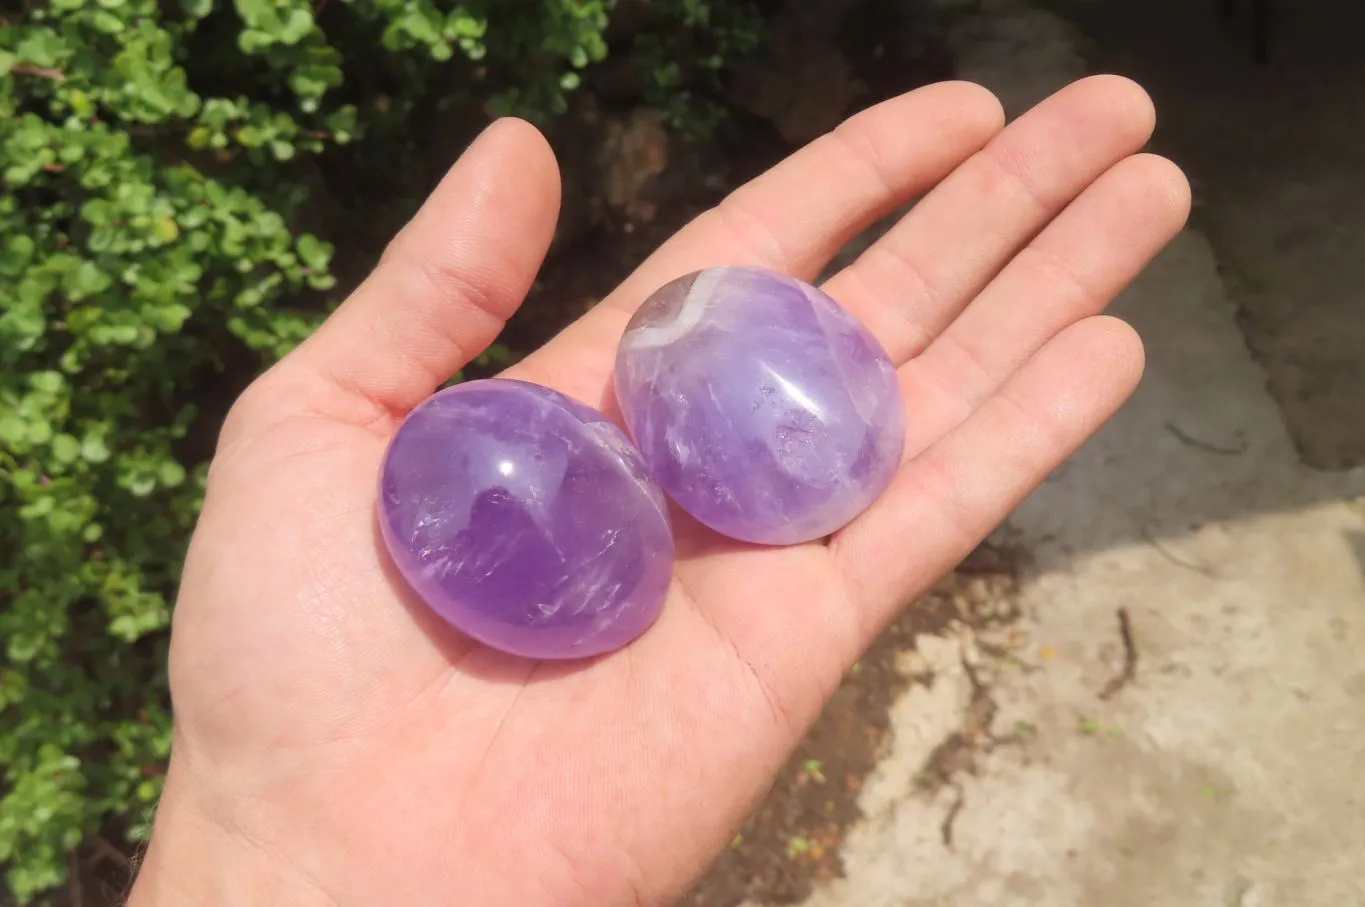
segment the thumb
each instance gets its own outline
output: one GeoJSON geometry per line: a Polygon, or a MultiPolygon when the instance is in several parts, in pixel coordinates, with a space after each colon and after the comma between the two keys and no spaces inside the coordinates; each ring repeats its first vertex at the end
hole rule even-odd
{"type": "Polygon", "coordinates": [[[496,121],[466,150],[412,220],[390,244],[377,268],[343,305],[280,366],[307,370],[399,419],[491,343],[526,295],[551,243],[559,208],[560,186],[556,159],[544,138],[530,123],[510,118],[496,121]]]}

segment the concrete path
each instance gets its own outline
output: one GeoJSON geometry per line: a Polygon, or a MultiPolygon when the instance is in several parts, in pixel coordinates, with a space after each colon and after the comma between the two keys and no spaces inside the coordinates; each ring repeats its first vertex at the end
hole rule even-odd
{"type": "MultiPolygon", "coordinates": [[[[1148,344],[1149,372],[1135,398],[1108,427],[1020,508],[1000,536],[1029,554],[1019,624],[988,636],[961,628],[921,640],[906,668],[923,676],[892,708],[892,748],[861,790],[862,821],[844,838],[844,877],[816,890],[807,907],[1147,907],[1360,907],[1365,899],[1365,471],[1322,473],[1304,467],[1238,326],[1209,242],[1187,231],[1121,300],[1115,311],[1135,323],[1148,344]],[[970,765],[936,787],[924,785],[923,770],[940,744],[968,725],[983,696],[997,707],[970,765]]],[[[1013,114],[1085,71],[1074,30],[1061,19],[1011,0],[986,0],[955,33],[960,74],[998,90],[1013,114]]],[[[1365,236],[1364,199],[1354,208],[1365,236]]]]}

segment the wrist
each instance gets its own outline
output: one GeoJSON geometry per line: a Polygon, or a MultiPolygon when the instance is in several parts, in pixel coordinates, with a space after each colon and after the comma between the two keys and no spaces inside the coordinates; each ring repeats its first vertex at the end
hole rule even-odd
{"type": "Polygon", "coordinates": [[[215,818],[212,810],[205,809],[190,780],[181,777],[173,763],[155,818],[151,839],[128,899],[128,907],[176,907],[183,904],[199,907],[270,907],[277,904],[295,907],[336,906],[338,902],[289,861],[281,849],[242,830],[231,828],[215,818]]]}

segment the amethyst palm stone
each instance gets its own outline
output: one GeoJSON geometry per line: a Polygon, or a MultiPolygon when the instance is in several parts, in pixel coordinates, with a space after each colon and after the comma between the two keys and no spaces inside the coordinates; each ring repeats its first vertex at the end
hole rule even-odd
{"type": "Polygon", "coordinates": [[[896,372],[885,350],[857,320],[825,293],[794,278],[761,269],[724,267],[695,272],[665,285],[646,300],[629,323],[616,354],[616,391],[625,421],[654,478],[685,511],[714,530],[740,540],[765,544],[793,544],[821,538],[846,525],[884,492],[899,464],[904,445],[905,412],[896,372]]]}
{"type": "Polygon", "coordinates": [[[601,414],[545,387],[504,378],[467,382],[439,392],[416,408],[398,429],[382,463],[379,522],[386,545],[401,574],[432,610],[464,633],[496,649],[540,660],[586,657],[617,649],[642,634],[658,617],[671,580],[674,549],[665,500],[625,435],[601,414]]]}

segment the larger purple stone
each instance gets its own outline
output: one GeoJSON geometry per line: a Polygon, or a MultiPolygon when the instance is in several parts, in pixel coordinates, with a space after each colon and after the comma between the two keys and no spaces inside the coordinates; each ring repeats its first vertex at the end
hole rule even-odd
{"type": "Polygon", "coordinates": [[[434,611],[462,632],[495,648],[534,659],[590,657],[618,648],[643,633],[658,617],[671,579],[674,550],[665,501],[623,433],[599,413],[547,388],[515,380],[491,379],[463,383],[435,394],[412,412],[393,437],[382,466],[380,515],[383,539],[403,576],[434,611]]]}
{"type": "Polygon", "coordinates": [[[842,527],[869,506],[887,486],[899,465],[904,443],[905,412],[896,372],[885,350],[855,318],[820,290],[787,276],[754,268],[722,267],[689,274],[664,286],[646,301],[631,320],[620,343],[616,363],[616,391],[625,420],[654,477],[681,507],[707,526],[736,539],[769,544],[792,544],[820,538],[842,527]]]}

